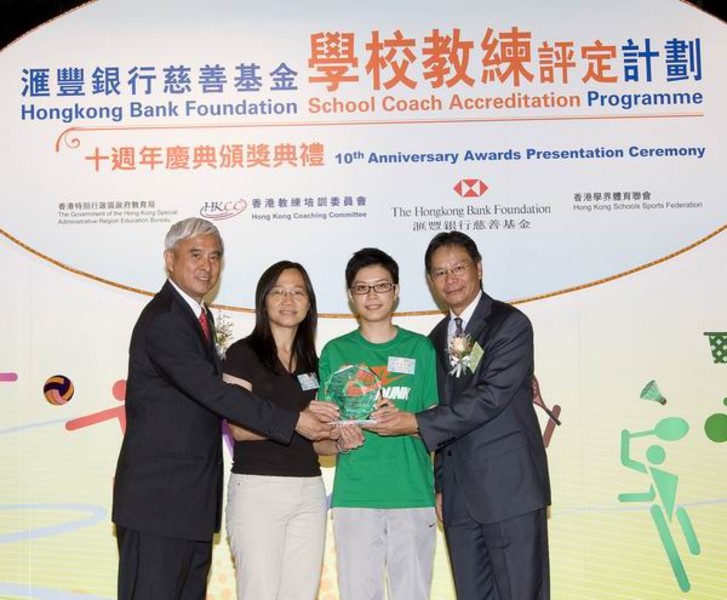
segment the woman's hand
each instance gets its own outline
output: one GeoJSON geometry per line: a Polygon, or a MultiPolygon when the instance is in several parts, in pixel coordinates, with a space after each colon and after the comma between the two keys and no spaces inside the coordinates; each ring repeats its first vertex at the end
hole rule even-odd
{"type": "Polygon", "coordinates": [[[342,424],[336,428],[339,432],[340,436],[336,439],[336,446],[340,454],[341,453],[346,453],[363,445],[365,440],[365,438],[362,430],[357,424],[342,424]]]}
{"type": "Polygon", "coordinates": [[[308,407],[313,414],[323,423],[330,423],[339,419],[340,411],[337,405],[331,402],[317,400],[313,400],[309,403],[308,407]]]}

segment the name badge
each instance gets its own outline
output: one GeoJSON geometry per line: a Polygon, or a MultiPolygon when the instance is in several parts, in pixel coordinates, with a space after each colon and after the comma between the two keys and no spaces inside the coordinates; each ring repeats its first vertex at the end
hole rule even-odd
{"type": "Polygon", "coordinates": [[[302,390],[305,391],[317,389],[320,388],[316,373],[307,373],[305,374],[299,374],[297,377],[302,390]]]}
{"type": "Polygon", "coordinates": [[[391,356],[388,360],[387,370],[391,373],[400,373],[413,375],[415,372],[416,360],[411,358],[395,357],[391,356]]]}

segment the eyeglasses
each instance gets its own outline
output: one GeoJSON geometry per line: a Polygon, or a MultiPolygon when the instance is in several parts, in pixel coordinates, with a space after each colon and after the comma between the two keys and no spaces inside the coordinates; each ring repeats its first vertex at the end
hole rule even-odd
{"type": "Polygon", "coordinates": [[[430,276],[433,280],[438,281],[443,280],[448,274],[454,277],[462,277],[472,264],[469,262],[462,262],[446,268],[441,268],[435,269],[430,272],[430,276]]]}
{"type": "Polygon", "coordinates": [[[307,301],[308,296],[305,290],[301,289],[289,289],[274,287],[268,293],[268,297],[277,301],[282,301],[286,296],[290,295],[294,301],[299,302],[307,301]]]}
{"type": "Polygon", "coordinates": [[[372,285],[362,284],[355,284],[351,286],[351,292],[355,295],[367,295],[372,289],[377,293],[389,293],[394,289],[396,284],[389,282],[380,282],[372,285]]]}

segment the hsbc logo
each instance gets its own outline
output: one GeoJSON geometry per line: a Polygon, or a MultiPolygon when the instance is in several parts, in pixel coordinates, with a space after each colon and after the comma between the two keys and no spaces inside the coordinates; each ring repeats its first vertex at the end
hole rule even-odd
{"type": "Polygon", "coordinates": [[[234,201],[206,201],[198,213],[203,217],[213,220],[222,220],[231,218],[240,214],[247,208],[247,201],[243,199],[239,199],[234,201]]]}
{"type": "Polygon", "coordinates": [[[481,179],[462,179],[457,182],[453,188],[458,195],[464,198],[477,198],[482,196],[489,188],[481,179]]]}

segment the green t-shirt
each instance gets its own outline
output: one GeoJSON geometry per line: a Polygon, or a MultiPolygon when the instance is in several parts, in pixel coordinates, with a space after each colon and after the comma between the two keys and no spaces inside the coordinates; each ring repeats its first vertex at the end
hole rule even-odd
{"type": "MultiPolygon", "coordinates": [[[[365,443],[359,448],[338,456],[332,498],[332,507],[395,508],[420,508],[434,505],[433,467],[431,457],[421,439],[407,435],[388,437],[365,431],[365,443]]],[[[327,379],[342,366],[364,364],[374,371],[383,381],[382,395],[393,402],[399,410],[410,412],[422,411],[438,403],[436,376],[435,351],[429,339],[422,335],[399,328],[396,337],[389,342],[378,344],[368,342],[358,330],[332,340],[325,345],[320,356],[320,379],[322,386],[320,397],[324,399],[327,379]]]]}

